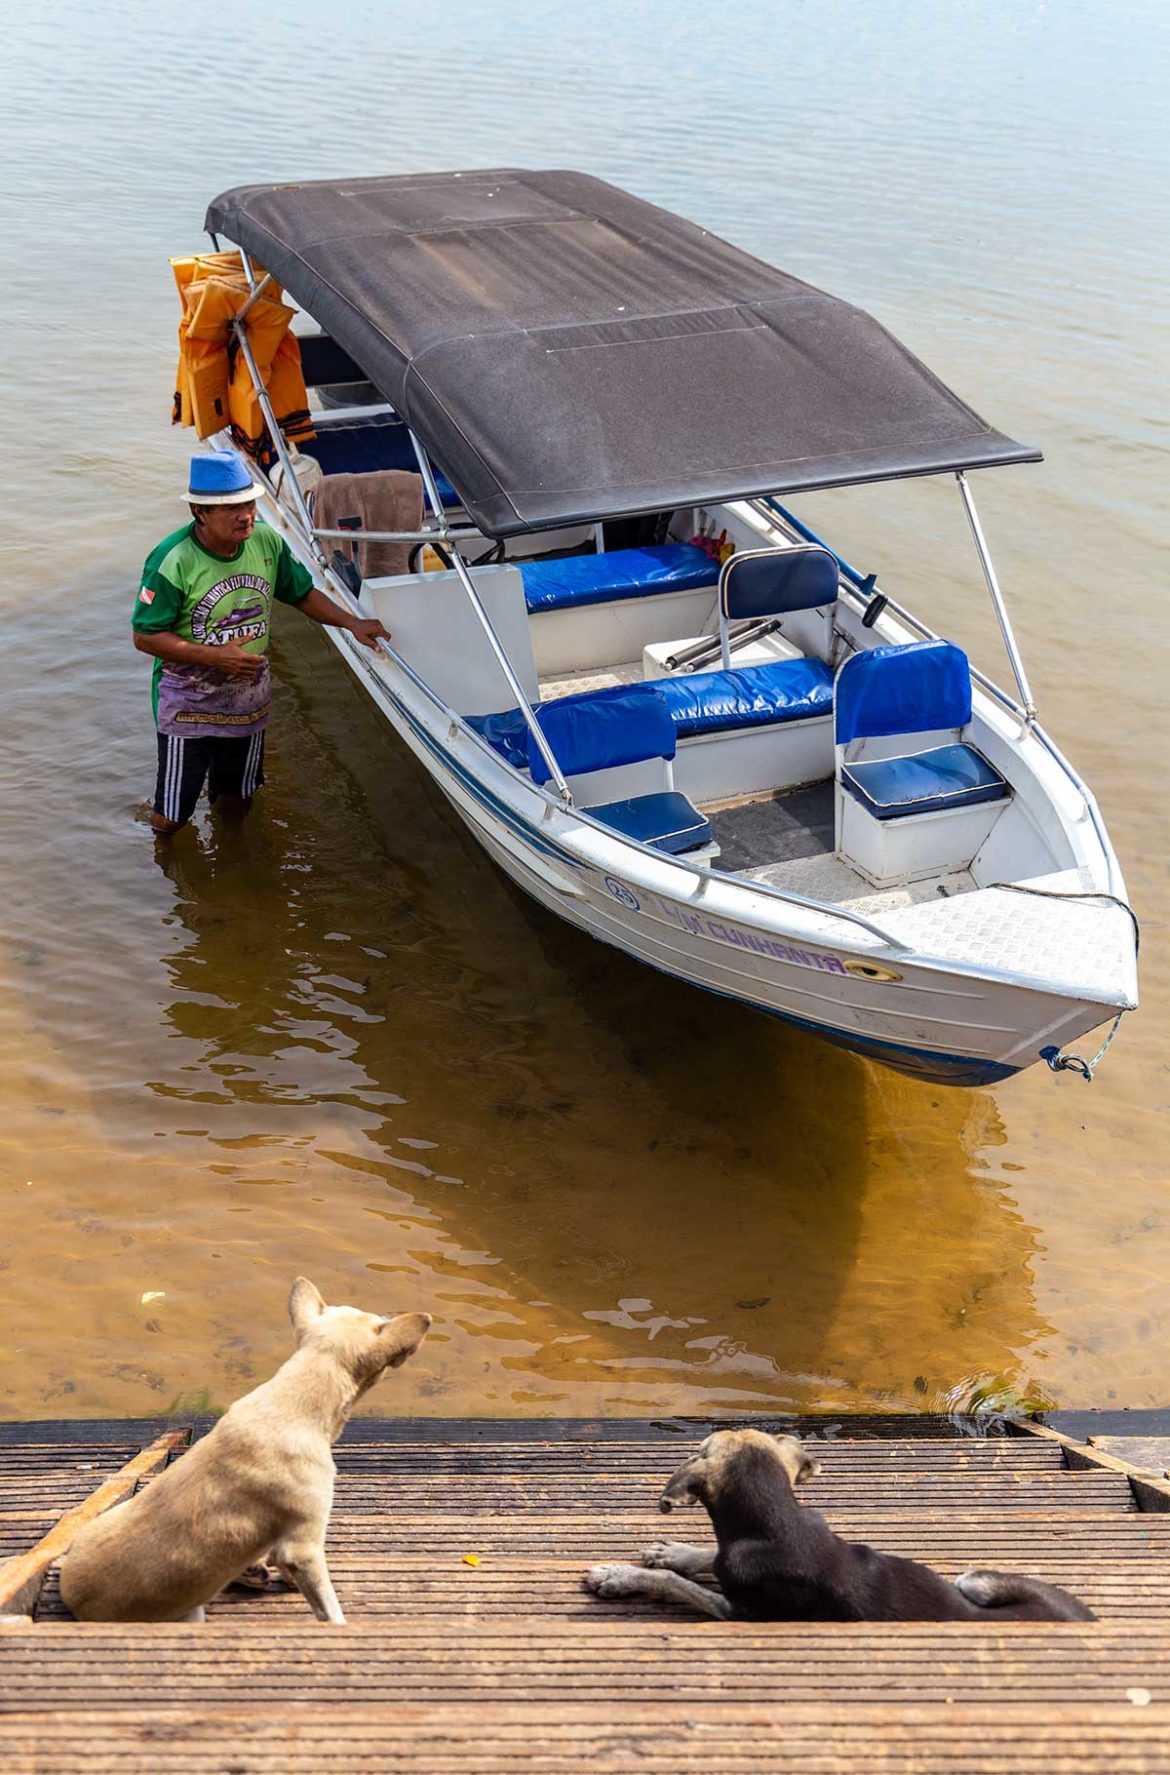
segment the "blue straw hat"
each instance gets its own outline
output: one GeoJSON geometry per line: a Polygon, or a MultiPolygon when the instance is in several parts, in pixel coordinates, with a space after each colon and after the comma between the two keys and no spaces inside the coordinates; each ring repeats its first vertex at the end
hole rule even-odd
{"type": "Polygon", "coordinates": [[[207,506],[240,504],[256,500],[257,489],[244,458],[233,450],[197,454],[191,458],[189,488],[184,497],[188,503],[207,506]]]}

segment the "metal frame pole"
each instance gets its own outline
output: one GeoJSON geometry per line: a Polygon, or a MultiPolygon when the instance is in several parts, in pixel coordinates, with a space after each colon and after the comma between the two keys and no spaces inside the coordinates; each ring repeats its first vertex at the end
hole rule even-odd
{"type": "Polygon", "coordinates": [[[343,529],[315,528],[312,534],[321,539],[338,539],[361,543],[368,542],[415,543],[446,543],[462,536],[470,538],[477,537],[480,533],[470,529],[451,531],[435,529],[429,530],[394,532],[347,528],[343,529]]]}
{"type": "MultiPolygon", "coordinates": [[[[231,323],[251,376],[256,396],[267,425],[272,442],[284,470],[286,486],[290,491],[299,516],[308,534],[309,543],[322,568],[327,566],[324,554],[314,535],[312,518],[264,384],[259,374],[244,325],[237,315],[231,323]]],[[[253,300],[260,291],[247,251],[241,249],[241,258],[253,300]]]]}
{"type": "Polygon", "coordinates": [[[237,312],[234,318],[238,321],[243,320],[255,302],[273,280],[271,273],[266,273],[259,283],[253,283],[249,297],[242,307],[237,312]]]}
{"type": "Polygon", "coordinates": [[[973,497],[964,472],[959,470],[955,477],[961,493],[987,584],[1024,709],[1025,726],[1030,727],[1037,719],[1037,709],[983,532],[973,497]]]}
{"type": "MultiPolygon", "coordinates": [[[[498,636],[457,547],[453,545],[449,551],[453,566],[465,590],[497,660],[524,716],[542,758],[565,804],[572,805],[572,796],[565,778],[498,636]]],[[[442,524],[446,526],[447,518],[426,453],[413,431],[407,429],[432,509],[442,524]]]]}

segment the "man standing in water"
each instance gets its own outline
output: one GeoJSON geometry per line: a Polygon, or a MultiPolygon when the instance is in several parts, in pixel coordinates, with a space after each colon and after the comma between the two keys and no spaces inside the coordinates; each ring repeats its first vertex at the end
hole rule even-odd
{"type": "Polygon", "coordinates": [[[158,835],[170,835],[190,820],[206,780],[210,801],[226,813],[244,814],[263,779],[264,734],[270,710],[270,676],[267,653],[273,599],[294,605],[319,624],[347,629],[370,648],[388,633],[378,621],[355,617],[313,585],[311,576],[272,527],[256,523],[256,488],[244,459],[233,451],[194,456],[187,496],[194,522],[166,537],[147,558],[132,621],[136,648],[154,657],[153,696],[158,736],[158,772],[151,826],[158,835]]]}

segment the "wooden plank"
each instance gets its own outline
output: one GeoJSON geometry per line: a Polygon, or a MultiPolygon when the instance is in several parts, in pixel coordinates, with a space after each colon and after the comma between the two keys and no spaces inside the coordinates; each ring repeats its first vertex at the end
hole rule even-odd
{"type": "MultiPolygon", "coordinates": [[[[772,1433],[856,1440],[905,1440],[958,1443],[987,1436],[987,1420],[925,1413],[802,1414],[775,1412],[760,1414],[727,1414],[720,1417],[596,1418],[511,1418],[489,1417],[464,1419],[355,1417],[343,1432],[343,1447],[364,1442],[445,1442],[469,1447],[480,1441],[528,1442],[578,1440],[602,1443],[634,1436],[667,1444],[696,1443],[715,1430],[737,1427],[756,1427],[772,1433]]],[[[206,1433],[215,1419],[196,1419],[196,1435],[206,1433]]]]}
{"type": "Polygon", "coordinates": [[[139,1449],[168,1431],[184,1430],[190,1433],[193,1421],[190,1417],[165,1417],[142,1419],[96,1419],[16,1421],[0,1422],[0,1448],[16,1444],[43,1447],[64,1444],[89,1448],[116,1443],[139,1449]]]}
{"type": "Polygon", "coordinates": [[[68,1510],[28,1552],[11,1557],[0,1566],[0,1615],[30,1613],[35,1609],[45,1575],[52,1562],[64,1554],[80,1529],[97,1516],[132,1493],[141,1479],[165,1466],[171,1454],[187,1441],[188,1432],[183,1429],[162,1433],[74,1508],[68,1510]]]}
{"type": "Polygon", "coordinates": [[[543,1775],[579,1775],[582,1769],[676,1775],[691,1770],[716,1775],[763,1770],[818,1775],[856,1775],[860,1769],[894,1775],[1003,1775],[1003,1771],[1123,1775],[1170,1770],[1166,1707],[1068,1707],[1056,1718],[1038,1719],[1027,1705],[922,1708],[872,1705],[843,1712],[834,1704],[787,1704],[781,1712],[761,1706],[666,1709],[525,1706],[473,1707],[397,1706],[296,1707],[280,1711],[190,1709],[183,1713],[141,1712],[126,1720],[81,1713],[61,1721],[33,1710],[0,1722],[0,1745],[8,1775],[53,1775],[228,1770],[235,1775],[301,1775],[301,1771],[417,1771],[432,1775],[473,1770],[482,1775],[540,1769],[543,1775]]]}
{"type": "Polygon", "coordinates": [[[0,1638],[0,1709],[128,1707],[174,1707],[319,1700],[329,1706],[352,1702],[583,1700],[652,1702],[809,1701],[834,1698],[848,1709],[875,1701],[1059,1704],[1123,1701],[1130,1689],[1144,1689],[1170,1709],[1170,1636],[1165,1629],[1139,1640],[1127,1629],[1084,1626],[865,1625],[697,1625],[694,1629],[613,1623],[570,1628],[535,1616],[468,1628],[419,1619],[388,1636],[374,1624],[358,1624],[345,1633],[328,1633],[303,1615],[300,1628],[274,1633],[256,1627],[226,1635],[171,1627],[88,1625],[65,1634],[39,1629],[0,1638]]]}
{"type": "Polygon", "coordinates": [[[1089,1440],[1089,1447],[1112,1455],[1124,1462],[1127,1467],[1160,1477],[1167,1477],[1170,1466],[1170,1437],[1149,1437],[1102,1435],[1093,1435],[1089,1440]]]}
{"type": "Polygon", "coordinates": [[[1161,1514],[1170,1513],[1170,1480],[1159,1480],[1138,1473],[1122,1459],[1106,1451],[1078,1441],[1045,1425],[1026,1419],[1014,1427],[1018,1433],[1058,1444],[1061,1448],[1066,1463],[1071,1469],[1100,1468],[1126,1476],[1139,1511],[1161,1514]]]}

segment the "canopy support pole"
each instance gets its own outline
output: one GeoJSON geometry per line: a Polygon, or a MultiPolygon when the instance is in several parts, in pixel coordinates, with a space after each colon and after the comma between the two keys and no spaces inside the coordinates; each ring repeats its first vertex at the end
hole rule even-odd
{"type": "MultiPolygon", "coordinates": [[[[457,546],[452,546],[449,551],[452,563],[527,724],[546,767],[566,805],[572,805],[572,796],[564,776],[491,621],[457,546]]],[[[428,458],[413,430],[407,430],[432,509],[442,525],[446,527],[447,517],[428,458]]]]}
{"type": "Polygon", "coordinates": [[[964,472],[959,470],[955,477],[959,487],[1012,670],[1016,680],[1024,710],[1024,728],[1030,728],[1036,721],[1037,709],[983,532],[973,497],[964,472]]]}
{"type": "MultiPolygon", "coordinates": [[[[255,392],[273,444],[284,471],[285,483],[308,537],[310,545],[321,567],[327,567],[324,553],[314,534],[312,517],[295,472],[287,446],[271,405],[266,388],[259,374],[243,322],[236,315],[232,325],[250,374],[255,392]]],[[[241,258],[251,293],[250,300],[254,300],[262,286],[258,286],[249,255],[241,248],[241,258]]]]}
{"type": "Polygon", "coordinates": [[[242,321],[253,305],[273,280],[271,273],[266,272],[264,276],[259,283],[252,283],[249,297],[235,315],[236,321],[242,321]]]}

